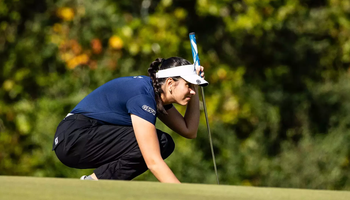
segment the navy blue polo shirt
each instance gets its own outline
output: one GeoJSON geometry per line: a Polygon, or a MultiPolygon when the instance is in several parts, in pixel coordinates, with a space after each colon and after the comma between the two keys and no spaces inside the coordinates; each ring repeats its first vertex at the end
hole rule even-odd
{"type": "Polygon", "coordinates": [[[130,77],[125,77],[117,78],[106,83],[95,90],[85,97],[71,112],[76,114],[79,113],[91,118],[112,124],[132,126],[130,114],[136,115],[154,124],[156,123],[156,101],[151,79],[147,76],[132,76],[130,77]]]}

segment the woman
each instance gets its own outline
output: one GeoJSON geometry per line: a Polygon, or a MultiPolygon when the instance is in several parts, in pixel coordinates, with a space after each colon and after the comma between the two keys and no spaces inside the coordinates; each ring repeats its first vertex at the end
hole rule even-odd
{"type": "Polygon", "coordinates": [[[196,71],[189,61],[178,57],[172,57],[167,59],[157,59],[152,62],[148,70],[149,76],[120,77],[106,83],[85,97],[66,117],[59,125],[54,138],[53,149],[61,162],[70,167],[83,169],[88,168],[96,168],[93,174],[80,178],[94,180],[103,179],[130,180],[149,169],[160,182],[173,183],[180,183],[176,177],[164,161],[173,151],[175,146],[171,136],[155,128],[156,116],[167,126],[184,137],[191,139],[196,137],[200,115],[197,85],[205,85],[209,84],[201,77],[204,77],[203,67],[199,67],[196,71]],[[184,117],[173,107],[173,102],[187,107],[184,117]]]}

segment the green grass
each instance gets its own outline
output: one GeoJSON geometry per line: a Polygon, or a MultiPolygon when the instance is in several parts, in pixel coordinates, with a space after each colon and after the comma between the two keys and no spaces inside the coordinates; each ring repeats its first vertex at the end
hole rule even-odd
{"type": "Polygon", "coordinates": [[[244,200],[328,200],[332,199],[337,200],[350,200],[350,192],[344,191],[313,190],[299,189],[266,188],[220,185],[194,184],[164,184],[156,182],[128,181],[82,181],[78,179],[50,178],[22,177],[0,176],[0,200],[16,200],[20,199],[31,200],[49,199],[69,200],[111,199],[134,200],[144,199],[157,200],[171,200],[175,199],[186,200],[203,200],[207,199],[222,200],[228,199],[233,200],[235,199],[244,200]]]}

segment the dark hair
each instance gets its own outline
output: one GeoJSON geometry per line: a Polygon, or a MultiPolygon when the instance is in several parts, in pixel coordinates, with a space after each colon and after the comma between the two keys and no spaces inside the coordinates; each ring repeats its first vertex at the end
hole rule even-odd
{"type": "MultiPolygon", "coordinates": [[[[155,98],[157,106],[157,111],[163,114],[167,114],[166,110],[165,110],[161,100],[161,93],[165,92],[161,89],[161,87],[167,78],[156,78],[156,74],[158,70],[166,69],[178,66],[188,65],[191,64],[190,62],[185,59],[178,57],[171,57],[167,59],[159,58],[158,58],[154,61],[153,61],[148,69],[149,76],[151,77],[155,94],[155,98]]],[[[176,81],[177,81],[179,77],[171,77],[176,81]]]]}

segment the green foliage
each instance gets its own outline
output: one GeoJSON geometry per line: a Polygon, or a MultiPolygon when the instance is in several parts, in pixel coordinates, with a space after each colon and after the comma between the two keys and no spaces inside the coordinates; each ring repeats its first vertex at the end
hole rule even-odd
{"type": "MultiPolygon", "coordinates": [[[[63,177],[77,177],[92,170],[77,170],[66,167],[58,161],[51,149],[54,132],[61,119],[87,94],[107,81],[117,77],[142,74],[146,75],[149,64],[157,57],[180,56],[192,61],[188,32],[196,32],[200,58],[210,85],[205,88],[205,93],[220,182],[224,184],[345,190],[350,188],[350,151],[349,147],[350,109],[350,79],[349,74],[350,52],[350,2],[341,0],[307,1],[288,0],[282,1],[263,0],[221,1],[200,0],[196,1],[174,1],[170,0],[154,1],[94,1],[41,0],[37,1],[0,1],[0,174],[63,177]]],[[[216,183],[205,122],[203,115],[196,140],[187,140],[178,136],[159,122],[158,127],[171,133],[176,143],[176,150],[166,161],[181,181],[193,183],[216,183]]],[[[155,180],[151,172],[139,176],[137,180],[155,180]]],[[[178,107],[182,113],[185,108],[178,107]]]]}

